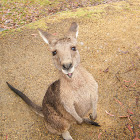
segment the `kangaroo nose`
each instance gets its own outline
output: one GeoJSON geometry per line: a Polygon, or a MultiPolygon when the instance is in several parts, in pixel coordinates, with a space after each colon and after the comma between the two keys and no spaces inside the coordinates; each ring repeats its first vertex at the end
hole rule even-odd
{"type": "Polygon", "coordinates": [[[68,64],[63,64],[62,66],[64,70],[68,70],[72,67],[72,63],[66,63],[68,64]]]}

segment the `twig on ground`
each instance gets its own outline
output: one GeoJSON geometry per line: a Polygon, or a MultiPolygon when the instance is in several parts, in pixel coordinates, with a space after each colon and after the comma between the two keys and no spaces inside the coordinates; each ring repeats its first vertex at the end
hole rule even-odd
{"type": "Polygon", "coordinates": [[[118,76],[119,72],[118,71],[115,75],[115,76],[119,82],[121,81],[118,76]]]}
{"type": "Polygon", "coordinates": [[[131,124],[127,124],[126,126],[128,129],[132,134],[133,136],[133,131],[130,125],[131,124]]]}
{"type": "Polygon", "coordinates": [[[111,116],[115,116],[114,115],[110,113],[105,110],[106,114],[107,114],[111,116]]]}
{"type": "Polygon", "coordinates": [[[127,112],[133,115],[134,113],[128,109],[127,112]]]}
{"type": "Polygon", "coordinates": [[[131,87],[135,87],[136,83],[136,79],[135,81],[131,86],[131,87]]]}
{"type": "Polygon", "coordinates": [[[31,34],[31,36],[37,37],[39,35],[37,34],[31,34]]]}
{"type": "Polygon", "coordinates": [[[119,118],[128,118],[127,114],[126,116],[119,116],[119,118]]]}
{"type": "Polygon", "coordinates": [[[102,132],[100,132],[98,136],[98,139],[100,139],[102,132]]]}
{"type": "Polygon", "coordinates": [[[134,140],[140,140],[138,136],[139,134],[137,131],[135,134],[134,140]]]}
{"type": "Polygon", "coordinates": [[[122,101],[121,103],[118,99],[114,98],[115,101],[117,102],[123,107],[122,101]]]}
{"type": "Polygon", "coordinates": [[[136,100],[136,105],[138,108],[138,104],[139,98],[137,95],[136,100]]]}
{"type": "Polygon", "coordinates": [[[109,71],[109,67],[107,67],[103,72],[107,73],[109,71]]]}

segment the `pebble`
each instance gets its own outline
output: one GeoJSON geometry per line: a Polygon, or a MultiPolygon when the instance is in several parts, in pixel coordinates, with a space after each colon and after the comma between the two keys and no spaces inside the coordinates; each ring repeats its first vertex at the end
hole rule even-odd
{"type": "Polygon", "coordinates": [[[9,20],[7,20],[6,19],[5,24],[7,24],[11,22],[10,18],[9,20]]]}
{"type": "Polygon", "coordinates": [[[84,43],[82,42],[79,43],[82,45],[84,45],[84,43]]]}

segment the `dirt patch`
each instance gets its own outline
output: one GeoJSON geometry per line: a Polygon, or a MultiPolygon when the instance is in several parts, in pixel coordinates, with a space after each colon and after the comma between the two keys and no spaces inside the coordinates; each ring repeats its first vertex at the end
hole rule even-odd
{"type": "MultiPolygon", "coordinates": [[[[140,127],[139,106],[138,102],[140,93],[139,86],[139,78],[140,42],[139,38],[140,34],[140,16],[139,0],[134,0],[130,2],[121,2],[97,6],[96,9],[92,7],[85,9],[86,13],[79,14],[75,12],[74,14],[70,13],[60,13],[43,20],[47,25],[48,31],[52,32],[55,35],[60,35],[64,33],[69,26],[71,22],[76,21],[79,25],[78,47],[81,55],[81,62],[83,66],[87,68],[87,70],[93,74],[99,85],[98,119],[97,120],[101,126],[100,128],[83,124],[83,125],[73,125],[70,130],[71,134],[75,140],[90,140],[94,139],[109,140],[111,139],[124,140],[138,139],[139,127],[140,127]]],[[[0,95],[0,123],[0,139],[13,139],[18,140],[31,139],[29,140],[62,139],[58,136],[52,135],[46,130],[43,119],[38,116],[33,112],[30,109],[22,100],[9,90],[6,84],[6,80],[22,91],[38,104],[41,104],[42,99],[49,84],[58,78],[57,72],[52,64],[51,55],[47,49],[47,45],[42,40],[35,29],[39,22],[33,28],[25,27],[18,31],[8,34],[0,36],[0,64],[1,68],[0,75],[0,88],[1,86],[0,95]]]]}

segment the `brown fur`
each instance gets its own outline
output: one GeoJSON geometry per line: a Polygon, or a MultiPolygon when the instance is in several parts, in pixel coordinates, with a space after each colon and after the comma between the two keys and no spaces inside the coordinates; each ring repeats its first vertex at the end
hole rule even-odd
{"type": "Polygon", "coordinates": [[[61,102],[60,95],[60,80],[56,81],[52,84],[51,84],[46,93],[44,97],[42,105],[44,117],[46,121],[47,125],[46,125],[48,128],[48,124],[50,128],[51,126],[51,130],[49,130],[53,133],[54,130],[56,134],[57,133],[59,134],[63,133],[66,129],[67,128],[68,130],[70,126],[69,122],[74,122],[74,118],[67,112],[66,111],[63,106],[61,102]]]}
{"type": "Polygon", "coordinates": [[[96,111],[97,107],[98,93],[97,95],[98,89],[98,85],[90,73],[87,72],[80,64],[80,56],[78,50],[74,51],[71,50],[72,47],[76,47],[77,42],[76,40],[77,24],[73,22],[68,32],[64,38],[58,39],[52,36],[50,37],[45,35],[42,31],[43,30],[39,30],[41,36],[44,40],[50,47],[51,51],[55,51],[58,53],[54,56],[53,57],[54,63],[56,67],[60,72],[60,79],[51,85],[48,90],[43,101],[43,105],[44,115],[47,121],[51,127],[51,129],[54,128],[58,133],[60,132],[62,133],[69,129],[71,123],[74,123],[74,121],[80,124],[85,121],[86,122],[91,122],[84,118],[91,109],[92,111],[92,119],[95,119],[97,115],[96,111]],[[74,70],[73,72],[71,67],[67,70],[63,70],[63,64],[69,64],[71,63],[72,65],[74,70]],[[68,78],[67,73],[71,73],[72,71],[72,78],[68,78]],[[50,107],[50,102],[52,106],[50,107]],[[48,115],[48,112],[52,112],[50,113],[48,115]],[[49,104],[45,104],[45,103],[49,103],[49,104]]]}

